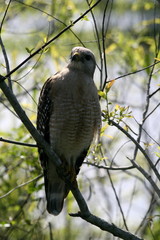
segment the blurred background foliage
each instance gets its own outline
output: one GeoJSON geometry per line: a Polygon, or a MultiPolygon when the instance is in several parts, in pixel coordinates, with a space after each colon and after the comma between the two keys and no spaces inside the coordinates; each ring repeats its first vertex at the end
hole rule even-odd
{"type": "MultiPolygon", "coordinates": [[[[114,120],[133,136],[137,139],[139,132],[139,125],[143,119],[143,115],[146,104],[146,93],[149,87],[151,94],[158,89],[160,84],[159,65],[156,65],[152,73],[150,67],[136,74],[123,77],[114,82],[109,91],[105,90],[107,80],[114,79],[124,74],[138,70],[154,63],[154,58],[159,57],[160,35],[160,3],[156,1],[129,1],[122,0],[106,1],[102,0],[94,10],[19,69],[11,77],[13,90],[30,119],[35,124],[36,120],[37,102],[40,90],[46,79],[66,65],[72,48],[79,45],[83,45],[93,51],[97,60],[97,68],[95,74],[95,81],[101,96],[101,104],[104,115],[101,142],[97,147],[92,146],[85,163],[78,178],[80,188],[92,211],[99,216],[119,226],[139,235],[147,240],[152,239],[160,240],[160,210],[156,194],[143,175],[135,169],[109,170],[104,167],[127,167],[131,165],[128,158],[132,158],[135,150],[134,144],[119,130],[109,124],[109,119],[114,120]],[[106,66],[104,60],[104,54],[106,58],[106,66]],[[148,80],[152,78],[149,86],[148,80]]],[[[46,212],[46,206],[42,174],[42,170],[38,160],[37,149],[8,143],[0,141],[0,197],[4,196],[0,199],[0,239],[18,240],[23,239],[41,240],[46,239],[56,240],[61,239],[67,240],[72,239],[117,239],[106,233],[101,231],[79,219],[71,218],[67,212],[77,212],[77,206],[71,194],[66,199],[63,212],[57,217],[53,217],[46,212]],[[6,195],[10,190],[14,190],[10,194],[6,195]]],[[[93,1],[71,0],[19,0],[6,1],[0,0],[0,7],[1,37],[8,57],[10,71],[15,67],[84,12],[93,1]],[[4,15],[8,5],[9,7],[4,20],[4,15]]],[[[35,143],[14,112],[0,90],[0,136],[11,140],[28,143],[35,143]]],[[[160,113],[156,109],[159,103],[159,92],[150,101],[148,113],[152,113],[143,127],[141,143],[154,163],[159,164],[158,160],[160,138],[159,134],[160,129],[159,122],[160,113]]],[[[154,174],[142,154],[138,152],[136,160],[154,178],[154,174]]],[[[6,63],[1,50],[0,59],[0,75],[7,75],[6,63]]]]}

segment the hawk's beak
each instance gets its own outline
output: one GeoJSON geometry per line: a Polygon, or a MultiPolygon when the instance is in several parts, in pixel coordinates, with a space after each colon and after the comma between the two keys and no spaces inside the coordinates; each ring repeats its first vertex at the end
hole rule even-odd
{"type": "Polygon", "coordinates": [[[73,56],[71,58],[72,61],[80,61],[80,56],[79,52],[75,52],[73,56]]]}

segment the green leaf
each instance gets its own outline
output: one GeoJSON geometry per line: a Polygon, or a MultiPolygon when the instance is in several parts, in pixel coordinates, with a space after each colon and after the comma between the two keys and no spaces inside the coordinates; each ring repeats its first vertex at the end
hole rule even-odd
{"type": "Polygon", "coordinates": [[[98,95],[105,99],[107,98],[106,94],[102,91],[98,91],[98,95]]]}
{"type": "MultiPolygon", "coordinates": [[[[89,21],[88,17],[86,15],[84,16],[83,17],[81,20],[89,21]]],[[[81,17],[83,15],[81,12],[81,17]]]]}
{"type": "Polygon", "coordinates": [[[25,48],[28,53],[31,54],[33,52],[34,48],[30,49],[27,47],[25,48]]]}

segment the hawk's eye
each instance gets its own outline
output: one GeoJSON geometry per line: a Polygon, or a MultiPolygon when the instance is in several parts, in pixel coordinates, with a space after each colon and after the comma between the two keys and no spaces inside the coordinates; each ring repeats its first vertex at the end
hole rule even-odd
{"type": "Polygon", "coordinates": [[[86,53],[85,58],[88,62],[91,58],[92,57],[88,54],[87,55],[86,53]]]}

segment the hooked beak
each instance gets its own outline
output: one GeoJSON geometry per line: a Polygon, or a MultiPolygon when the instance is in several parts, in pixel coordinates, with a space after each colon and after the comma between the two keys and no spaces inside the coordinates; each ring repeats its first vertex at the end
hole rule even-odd
{"type": "Polygon", "coordinates": [[[71,56],[71,61],[80,61],[80,56],[79,52],[75,52],[73,56],[71,56]]]}

